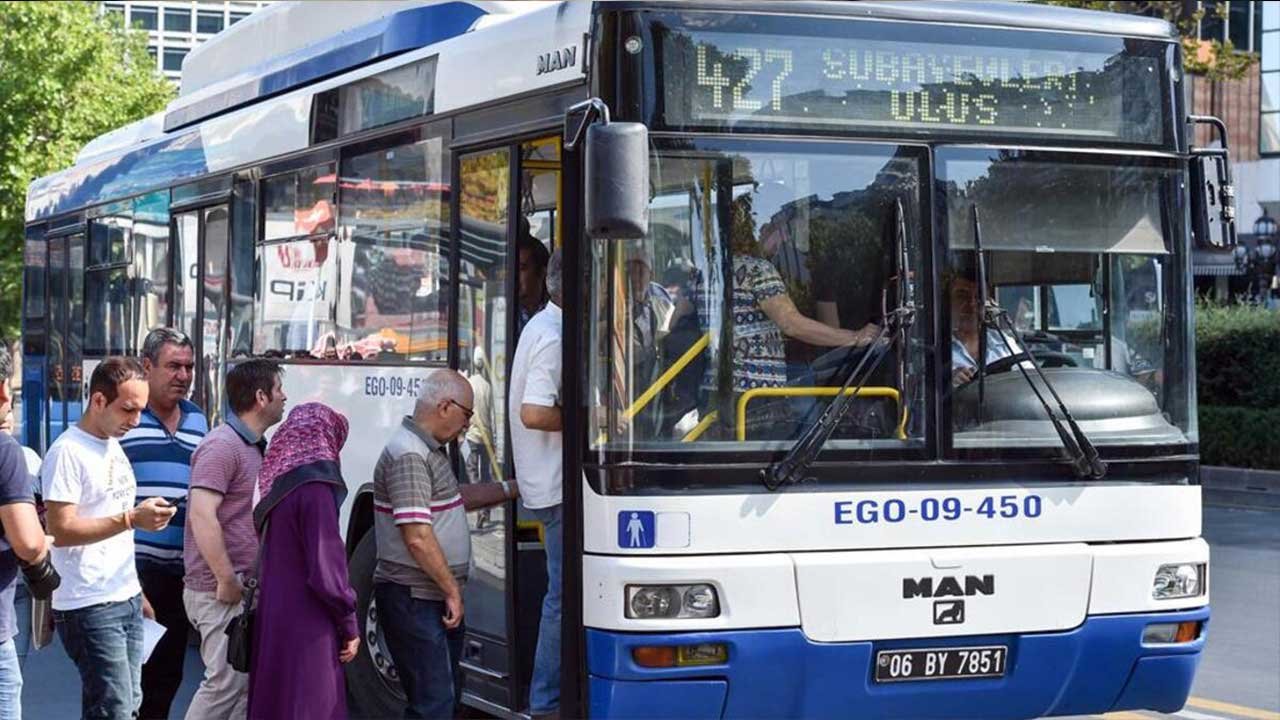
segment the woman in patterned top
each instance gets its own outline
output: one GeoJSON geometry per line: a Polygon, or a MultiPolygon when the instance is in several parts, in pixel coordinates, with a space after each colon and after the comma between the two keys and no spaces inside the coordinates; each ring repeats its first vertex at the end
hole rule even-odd
{"type": "MultiPolygon", "coordinates": [[[[732,428],[737,400],[742,392],[755,388],[782,387],[787,384],[786,357],[784,336],[819,347],[865,346],[873,342],[879,333],[879,326],[869,323],[857,331],[832,327],[805,316],[795,307],[776,268],[762,257],[756,234],[752,195],[745,194],[734,200],[731,209],[732,299],[731,337],[732,353],[721,353],[719,362],[709,367],[702,388],[717,397],[722,425],[732,428]]],[[[746,438],[751,439],[790,437],[794,429],[788,402],[786,398],[765,398],[752,401],[748,409],[746,438]]],[[[694,289],[698,308],[719,307],[718,298],[707,298],[707,292],[718,292],[699,278],[694,289]]],[[[709,329],[709,318],[699,318],[704,329],[709,329]]]]}

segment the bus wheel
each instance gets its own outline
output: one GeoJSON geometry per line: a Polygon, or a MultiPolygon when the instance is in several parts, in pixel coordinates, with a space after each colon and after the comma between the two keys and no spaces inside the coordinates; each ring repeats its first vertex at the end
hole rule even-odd
{"type": "Polygon", "coordinates": [[[406,699],[400,686],[394,665],[383,639],[383,630],[377,622],[377,610],[373,595],[373,578],[376,561],[374,530],[370,528],[358,544],[349,562],[350,581],[357,594],[357,614],[361,637],[361,644],[357,657],[345,667],[348,692],[352,702],[351,715],[355,717],[402,717],[406,699]]]}

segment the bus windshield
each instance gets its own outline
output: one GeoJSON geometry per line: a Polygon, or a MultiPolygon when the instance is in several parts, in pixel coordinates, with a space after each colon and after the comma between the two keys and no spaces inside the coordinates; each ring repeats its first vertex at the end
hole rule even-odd
{"type": "MultiPolygon", "coordinates": [[[[655,150],[650,173],[654,187],[649,236],[642,242],[599,244],[592,265],[591,377],[593,436],[600,444],[638,449],[775,448],[795,438],[834,394],[876,338],[887,303],[894,303],[900,242],[912,267],[920,267],[920,194],[923,148],[876,144],[681,140],[655,150]]],[[[896,340],[863,389],[827,447],[895,448],[922,443],[924,413],[916,411],[924,372],[923,343],[896,340]]]]}
{"type": "Polygon", "coordinates": [[[942,278],[950,341],[952,431],[956,447],[1020,447],[1058,444],[1058,438],[1013,356],[1025,350],[1044,371],[1094,444],[1185,444],[1194,400],[1188,386],[1187,307],[1171,300],[1184,291],[1185,272],[1173,247],[1184,214],[1182,174],[1170,160],[962,148],[941,148],[937,154],[936,194],[948,251],[942,278]],[[1009,321],[998,328],[981,327],[973,216],[977,207],[988,295],[999,303],[1009,321]],[[981,364],[987,370],[981,393],[976,381],[981,364]]]}

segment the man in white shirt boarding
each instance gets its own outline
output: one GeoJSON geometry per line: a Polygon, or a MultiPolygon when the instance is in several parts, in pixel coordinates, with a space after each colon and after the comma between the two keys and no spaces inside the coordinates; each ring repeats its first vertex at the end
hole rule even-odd
{"type": "Polygon", "coordinates": [[[139,423],[140,415],[147,404],[149,388],[142,366],[134,358],[114,357],[104,360],[91,375],[88,400],[78,423],[64,431],[49,448],[41,472],[42,493],[47,506],[48,529],[55,541],[51,560],[63,580],[51,599],[55,621],[63,646],[76,666],[82,680],[82,718],[132,718],[141,704],[142,618],[145,603],[135,568],[133,528],[159,532],[166,527],[177,510],[159,497],[148,498],[134,507],[135,477],[118,439],[139,423]]]}
{"type": "Polygon", "coordinates": [[[530,713],[535,716],[555,715],[559,707],[561,644],[562,453],[563,419],[561,410],[562,386],[562,253],[557,249],[548,263],[546,281],[550,302],[528,322],[520,336],[512,365],[509,404],[510,430],[517,483],[523,503],[543,525],[548,579],[548,587],[543,601],[530,690],[530,713]]]}

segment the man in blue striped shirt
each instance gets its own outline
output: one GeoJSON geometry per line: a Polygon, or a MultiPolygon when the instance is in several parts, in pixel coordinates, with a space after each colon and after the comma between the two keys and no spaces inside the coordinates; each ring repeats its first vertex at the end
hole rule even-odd
{"type": "Polygon", "coordinates": [[[135,550],[138,575],[145,599],[154,610],[156,620],[168,629],[142,668],[142,703],[138,716],[143,719],[168,718],[173,698],[180,686],[189,624],[183,604],[183,540],[186,509],[184,504],[188,491],[191,455],[208,430],[208,421],[198,406],[187,400],[194,374],[194,351],[189,337],[171,328],[159,327],[149,332],[142,347],[142,362],[150,389],[147,407],[142,411],[139,425],[120,439],[136,478],[138,500],[157,496],[180,508],[168,526],[159,532],[135,531],[135,550]]]}

